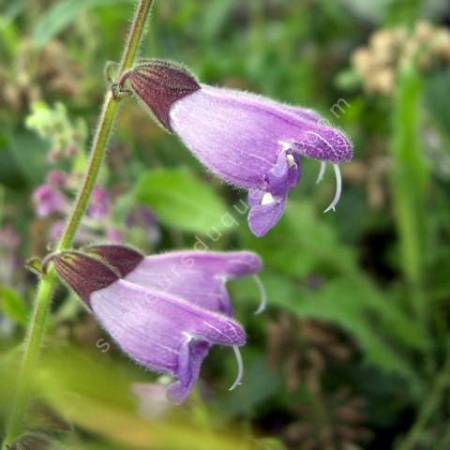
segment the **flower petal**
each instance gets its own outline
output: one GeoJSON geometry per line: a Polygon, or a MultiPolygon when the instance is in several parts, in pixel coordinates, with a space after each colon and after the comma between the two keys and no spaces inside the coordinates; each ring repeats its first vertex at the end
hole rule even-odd
{"type": "Polygon", "coordinates": [[[263,236],[278,223],[286,207],[286,197],[280,198],[276,198],[272,197],[266,204],[263,197],[270,194],[259,191],[258,192],[249,192],[249,202],[252,206],[249,213],[248,220],[249,226],[252,232],[258,237],[263,236]]]}
{"type": "MultiPolygon", "coordinates": [[[[176,102],[172,108],[170,115],[172,127],[184,143],[199,159],[204,164],[219,177],[230,183],[243,188],[253,188],[257,186],[262,186],[266,174],[276,162],[279,151],[278,141],[282,138],[292,137],[295,126],[285,122],[280,116],[284,113],[279,110],[279,115],[268,109],[247,104],[232,97],[227,96],[227,90],[222,91],[218,88],[202,87],[202,89],[176,102]]],[[[292,116],[293,123],[296,118],[292,116]]]]}
{"type": "Polygon", "coordinates": [[[289,107],[244,93],[202,85],[201,89],[175,102],[170,112],[171,127],[197,158],[218,176],[230,183],[243,188],[262,188],[265,176],[277,162],[280,142],[295,142],[297,152],[312,158],[335,162],[345,161],[351,159],[351,145],[339,131],[300,116],[289,107]]]}
{"type": "MultiPolygon", "coordinates": [[[[179,356],[186,352],[185,344],[192,341],[229,346],[245,344],[245,332],[237,322],[224,315],[217,314],[155,289],[145,288],[124,280],[119,280],[106,288],[92,293],[90,297],[90,303],[93,311],[99,321],[122,349],[126,353],[139,363],[157,372],[170,374],[177,377],[186,373],[188,361],[179,356]]],[[[202,361],[196,360],[204,353],[194,346],[193,358],[191,372],[195,375],[196,365],[202,361]]],[[[188,377],[181,382],[186,385],[188,377]]]]}
{"type": "Polygon", "coordinates": [[[187,340],[182,346],[179,357],[179,364],[177,374],[178,380],[167,388],[167,395],[169,399],[176,404],[180,404],[185,401],[198,379],[202,363],[209,351],[210,346],[206,341],[187,340]]]}
{"type": "Polygon", "coordinates": [[[260,271],[262,266],[261,260],[256,254],[249,252],[231,252],[227,253],[211,252],[174,252],[158,255],[148,256],[129,273],[125,279],[136,284],[155,288],[165,291],[213,311],[218,311],[229,315],[233,314],[225,284],[226,280],[254,274],[260,271]]]}
{"type": "Polygon", "coordinates": [[[348,139],[338,130],[333,128],[322,126],[318,126],[304,130],[293,139],[293,150],[303,156],[325,162],[340,163],[350,161],[353,156],[352,146],[348,139]]]}
{"type": "Polygon", "coordinates": [[[284,108],[289,112],[295,114],[300,118],[306,121],[312,122],[314,123],[318,123],[324,119],[318,113],[311,109],[304,108],[291,106],[289,105],[285,105],[284,108]]]}

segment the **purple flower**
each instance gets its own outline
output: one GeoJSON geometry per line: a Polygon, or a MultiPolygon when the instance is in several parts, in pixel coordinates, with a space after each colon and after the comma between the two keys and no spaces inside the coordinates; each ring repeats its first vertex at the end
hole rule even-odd
{"type": "Polygon", "coordinates": [[[319,115],[310,110],[290,106],[245,92],[199,84],[191,74],[179,66],[163,61],[149,61],[141,64],[125,74],[119,82],[118,90],[125,90],[125,83],[168,131],[175,133],[199,160],[216,175],[228,183],[247,190],[250,204],[249,225],[254,234],[258,236],[264,235],[278,222],[284,211],[288,193],[298,184],[301,174],[300,157],[303,156],[321,161],[320,180],[327,162],[333,164],[337,182],[336,196],[327,210],[334,210],[341,194],[341,178],[338,164],[352,159],[352,145],[342,132],[329,126],[319,115]]]}
{"type": "Polygon", "coordinates": [[[47,175],[46,179],[48,184],[56,188],[65,188],[67,184],[67,181],[68,177],[66,173],[62,171],[56,170],[51,170],[47,175]]]}
{"type": "Polygon", "coordinates": [[[108,228],[106,231],[107,242],[114,244],[122,244],[124,240],[123,234],[119,229],[115,228],[108,228]]]}
{"type": "Polygon", "coordinates": [[[36,189],[33,194],[33,201],[36,213],[40,217],[47,217],[55,213],[63,213],[67,210],[68,206],[68,202],[66,197],[56,188],[49,184],[43,184],[36,189]]]}
{"type": "Polygon", "coordinates": [[[85,253],[70,251],[51,256],[58,274],[86,303],[99,321],[115,340],[124,352],[140,364],[156,372],[170,375],[178,380],[168,387],[168,397],[177,404],[184,401],[197,381],[202,363],[213,344],[233,347],[238,360],[239,374],[233,387],[239,384],[242,374],[242,363],[238,347],[245,344],[246,338],[243,328],[231,317],[232,311],[225,285],[227,280],[257,273],[261,268],[261,262],[258,256],[249,252],[215,253],[185,251],[145,257],[134,250],[121,246],[97,246],[85,248],[85,253]]]}
{"type": "Polygon", "coordinates": [[[5,226],[4,228],[0,228],[0,249],[6,249],[12,251],[16,251],[20,245],[20,235],[16,232],[12,226],[5,226]]]}
{"type": "Polygon", "coordinates": [[[107,191],[99,187],[95,187],[92,194],[91,201],[88,211],[88,216],[95,220],[101,220],[108,216],[110,212],[111,208],[109,197],[107,191]]]}

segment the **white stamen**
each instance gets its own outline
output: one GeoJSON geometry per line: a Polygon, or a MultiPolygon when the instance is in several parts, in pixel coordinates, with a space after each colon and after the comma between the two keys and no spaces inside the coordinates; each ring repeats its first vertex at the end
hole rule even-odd
{"type": "Polygon", "coordinates": [[[260,314],[266,309],[267,303],[267,293],[265,288],[261,280],[258,275],[255,275],[251,278],[253,278],[260,294],[260,303],[257,309],[254,313],[255,315],[259,315],[260,314]]]}
{"type": "Polygon", "coordinates": [[[229,387],[229,391],[235,390],[234,389],[241,384],[244,372],[243,362],[241,354],[238,346],[232,346],[236,358],[238,371],[237,376],[234,382],[230,388],[229,387]]]}
{"type": "Polygon", "coordinates": [[[271,193],[268,192],[264,194],[261,200],[261,205],[267,205],[271,204],[275,202],[275,200],[271,193]]]}
{"type": "Polygon", "coordinates": [[[318,176],[316,180],[316,184],[318,184],[323,180],[325,173],[327,165],[326,162],[321,162],[320,164],[320,168],[318,176]]]}
{"type": "Polygon", "coordinates": [[[291,167],[296,167],[297,165],[295,160],[292,154],[287,154],[287,158],[288,166],[291,167]]]}
{"type": "Polygon", "coordinates": [[[342,179],[340,169],[338,165],[337,164],[333,164],[336,180],[336,190],[335,195],[332,202],[331,203],[324,212],[325,213],[331,210],[334,211],[339,201],[341,195],[342,189],[342,179]]]}

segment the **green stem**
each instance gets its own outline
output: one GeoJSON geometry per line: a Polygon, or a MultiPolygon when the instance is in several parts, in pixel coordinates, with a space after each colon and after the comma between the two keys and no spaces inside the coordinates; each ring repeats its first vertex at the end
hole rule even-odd
{"type": "MultiPolygon", "coordinates": [[[[11,448],[13,443],[19,436],[21,432],[27,408],[30,392],[31,376],[37,363],[45,332],[48,313],[57,279],[54,270],[50,270],[48,275],[42,277],[39,283],[32,316],[30,321],[26,338],[24,352],[19,374],[15,401],[7,424],[6,435],[2,448],[4,450],[11,448]]],[[[119,105],[109,90],[105,96],[104,103],[92,145],[91,156],[83,183],[71,213],[68,218],[64,232],[56,248],[57,252],[71,247],[84,214],[86,210],[104,158],[108,141],[112,131],[119,105]]],[[[134,63],[145,29],[145,25],[153,0],[140,0],[130,29],[121,60],[119,74],[131,68],[134,63]]]]}

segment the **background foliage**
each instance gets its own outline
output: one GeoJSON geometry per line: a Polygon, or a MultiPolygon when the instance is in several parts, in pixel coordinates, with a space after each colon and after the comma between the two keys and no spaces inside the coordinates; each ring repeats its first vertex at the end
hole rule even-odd
{"type": "MultiPolygon", "coordinates": [[[[450,198],[450,45],[448,34],[450,12],[446,1],[264,0],[167,0],[156,3],[141,55],[182,61],[205,82],[251,90],[283,101],[317,109],[354,140],[355,160],[343,167],[345,191],[336,214],[322,214],[334,190],[332,175],[316,186],[317,162],[304,161],[302,182],[294,192],[282,222],[263,240],[250,235],[239,205],[244,196],[211,178],[177,140],[156,126],[132,100],[124,102],[101,182],[113,207],[107,217],[85,223],[78,243],[121,238],[150,252],[200,245],[213,249],[253,249],[266,261],[262,279],[268,290],[270,308],[263,316],[253,316],[259,295],[253,283],[245,281],[231,285],[236,315],[248,329],[249,343],[243,351],[246,364],[245,384],[230,394],[226,389],[235,372],[232,354],[216,348],[204,367],[199,391],[181,408],[168,408],[160,398],[139,399],[132,391],[133,383],[156,379],[126,359],[72,296],[61,288],[56,297],[41,367],[33,377],[34,404],[28,419],[28,430],[18,449],[285,449],[450,449],[449,404],[450,198]],[[131,220],[135,212],[145,206],[147,219],[131,220]]],[[[59,170],[69,174],[64,194],[72,198],[86,163],[87,149],[106,83],[103,76],[104,63],[118,57],[134,2],[127,0],[0,0],[0,421],[6,416],[36,279],[23,268],[26,257],[43,256],[52,246],[52,233],[64,213],[38,218],[33,207],[33,193],[50,171],[59,170]]]]}

